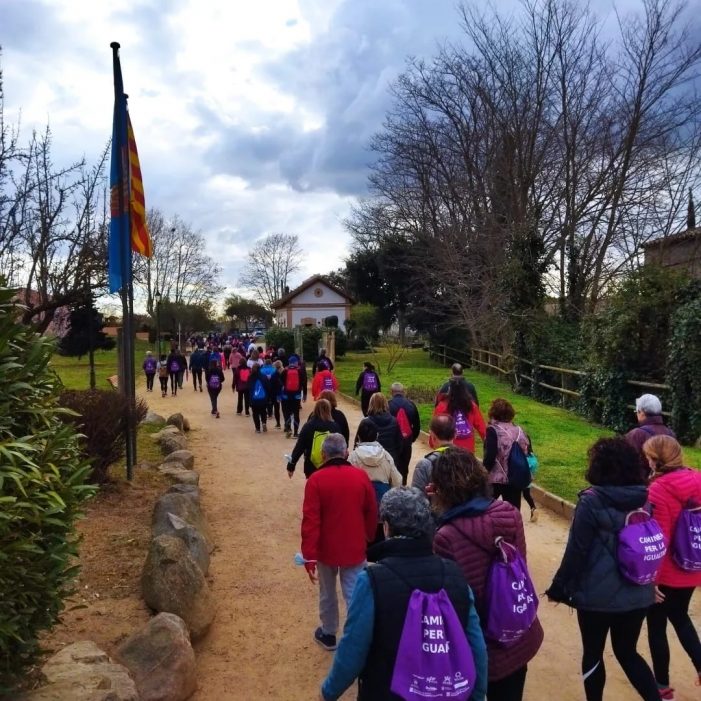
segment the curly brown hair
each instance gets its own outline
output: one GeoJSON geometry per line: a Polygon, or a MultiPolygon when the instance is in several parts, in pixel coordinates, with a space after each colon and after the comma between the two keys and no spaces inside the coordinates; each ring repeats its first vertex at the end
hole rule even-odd
{"type": "Polygon", "coordinates": [[[488,419],[508,423],[512,421],[516,413],[511,403],[502,398],[493,399],[488,412],[488,419]]]}
{"type": "Polygon", "coordinates": [[[646,470],[636,449],[631,446],[625,438],[619,436],[611,438],[600,438],[588,450],[589,465],[584,477],[591,485],[606,486],[646,485],[646,470]]]}
{"type": "Polygon", "coordinates": [[[479,460],[470,452],[458,447],[451,447],[443,451],[433,466],[431,480],[434,486],[436,498],[439,506],[444,510],[451,508],[479,496],[488,496],[490,491],[487,471],[479,460]]]}

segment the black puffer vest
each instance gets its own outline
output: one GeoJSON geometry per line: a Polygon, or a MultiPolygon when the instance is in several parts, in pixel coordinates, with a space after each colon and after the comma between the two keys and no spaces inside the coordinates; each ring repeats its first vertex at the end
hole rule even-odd
{"type": "Polygon", "coordinates": [[[467,623],[470,605],[466,580],[457,565],[453,562],[433,555],[428,540],[392,538],[373,547],[368,555],[378,564],[370,564],[367,569],[373,592],[375,612],[373,638],[364,669],[358,680],[358,701],[385,701],[402,699],[390,691],[392,675],[410,597],[415,588],[429,593],[445,589],[464,628],[467,623]]]}

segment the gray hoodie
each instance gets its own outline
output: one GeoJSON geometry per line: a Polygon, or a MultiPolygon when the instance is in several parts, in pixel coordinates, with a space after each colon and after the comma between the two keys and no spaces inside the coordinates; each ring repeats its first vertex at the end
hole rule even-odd
{"type": "Polygon", "coordinates": [[[364,470],[371,481],[381,482],[394,487],[402,486],[402,478],[396,467],[392,456],[378,442],[359,443],[347,458],[351,464],[364,470]]]}

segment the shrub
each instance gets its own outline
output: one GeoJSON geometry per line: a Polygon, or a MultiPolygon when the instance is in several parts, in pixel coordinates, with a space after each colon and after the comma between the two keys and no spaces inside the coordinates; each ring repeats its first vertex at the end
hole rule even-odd
{"type": "Polygon", "coordinates": [[[347,351],[349,342],[348,338],[344,332],[339,328],[337,328],[335,334],[335,353],[337,357],[341,357],[345,355],[347,351]]]}
{"type": "Polygon", "coordinates": [[[69,594],[76,571],[75,558],[77,554],[75,526],[82,504],[94,493],[94,488],[85,484],[91,468],[81,453],[80,442],[73,428],[61,420],[62,411],[56,403],[61,382],[48,367],[54,345],[17,322],[18,308],[12,303],[13,291],[0,287],[0,462],[1,505],[0,538],[0,692],[9,688],[36,656],[38,635],[55,624],[63,607],[63,600],[69,594]]]}
{"type": "Polygon", "coordinates": [[[437,389],[433,386],[421,386],[417,385],[407,387],[406,392],[407,397],[413,402],[423,404],[433,404],[437,394],[437,389]]]}
{"type": "MultiPolygon", "coordinates": [[[[64,414],[64,421],[73,425],[82,435],[82,450],[93,466],[89,481],[100,484],[108,480],[109,466],[122,458],[125,452],[125,435],[128,401],[123,394],[109,390],[96,390],[67,390],[61,393],[59,400],[61,405],[76,414],[64,414]]],[[[147,406],[142,400],[137,400],[135,410],[134,423],[135,427],[146,416],[147,406]]]]}
{"type": "Polygon", "coordinates": [[[294,334],[292,330],[281,328],[269,328],[265,334],[265,341],[267,346],[273,346],[276,348],[284,347],[288,355],[291,355],[295,349],[295,345],[294,334]]]}
{"type": "Polygon", "coordinates": [[[302,335],[302,345],[303,343],[302,357],[305,362],[313,362],[318,357],[319,343],[322,333],[322,329],[314,327],[303,328],[302,335]]]}

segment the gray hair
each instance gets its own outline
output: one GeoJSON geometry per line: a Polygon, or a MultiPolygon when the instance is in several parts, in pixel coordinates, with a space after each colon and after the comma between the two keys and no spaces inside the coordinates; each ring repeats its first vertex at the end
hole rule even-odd
{"type": "Polygon", "coordinates": [[[403,395],[405,390],[403,384],[399,382],[396,382],[391,385],[391,390],[392,394],[401,394],[403,395]]]}
{"type": "Polygon", "coordinates": [[[324,439],[322,446],[322,452],[326,460],[340,457],[343,458],[346,456],[347,446],[345,439],[340,433],[332,433],[324,439]]]}
{"type": "Polygon", "coordinates": [[[451,367],[452,374],[455,376],[462,376],[463,374],[463,366],[459,363],[454,363],[451,367]]]}
{"type": "Polygon", "coordinates": [[[657,396],[650,394],[644,394],[637,398],[635,403],[636,411],[642,411],[646,416],[661,415],[662,411],[662,405],[660,400],[657,396]]]}
{"type": "Polygon", "coordinates": [[[405,536],[415,538],[430,536],[433,525],[429,502],[425,495],[417,488],[403,486],[390,489],[382,498],[380,506],[380,519],[388,524],[391,536],[405,536]]]}

